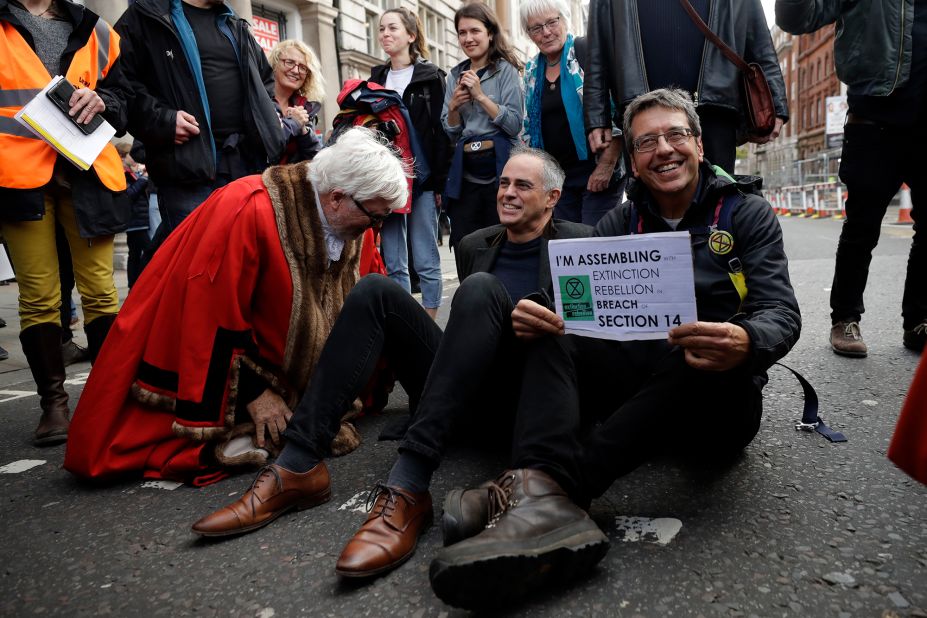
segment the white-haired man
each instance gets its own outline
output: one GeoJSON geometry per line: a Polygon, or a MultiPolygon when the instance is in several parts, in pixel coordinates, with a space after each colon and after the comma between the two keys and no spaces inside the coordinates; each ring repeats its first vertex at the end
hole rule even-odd
{"type": "Polygon", "coordinates": [[[466,437],[483,444],[501,439],[506,444],[520,387],[519,373],[524,361],[524,348],[515,335],[532,326],[520,324],[513,312],[517,300],[550,287],[546,240],[590,235],[591,227],[551,219],[565,175],[554,158],[544,151],[515,147],[500,176],[496,205],[501,224],[471,233],[462,240],[457,251],[458,276],[462,283],[453,300],[450,317],[443,334],[421,306],[395,283],[383,277],[367,276],[350,294],[324,348],[310,386],[286,431],[287,445],[274,465],[262,469],[250,491],[232,504],[194,523],[193,531],[204,536],[222,536],[251,531],[268,524],[288,510],[322,504],[330,497],[330,478],[324,459],[329,453],[345,402],[352,401],[369,379],[381,357],[387,361],[410,397],[411,420],[399,446],[399,456],[385,483],[376,487],[373,507],[365,522],[345,547],[336,565],[337,573],[349,577],[375,576],[399,565],[413,554],[420,533],[433,518],[429,483],[451,436],[466,437]]]}
{"type": "MultiPolygon", "coordinates": [[[[247,176],[217,191],[174,232],[137,281],[93,369],[75,413],[64,467],[80,477],[95,478],[132,474],[189,481],[215,479],[227,465],[264,462],[280,436],[308,380],[346,295],[357,281],[363,232],[407,202],[407,169],[368,129],[351,129],[308,163],[270,168],[260,176],[247,176]]],[[[346,424],[344,436],[355,441],[341,446],[347,450],[356,445],[356,433],[346,424]]]]}

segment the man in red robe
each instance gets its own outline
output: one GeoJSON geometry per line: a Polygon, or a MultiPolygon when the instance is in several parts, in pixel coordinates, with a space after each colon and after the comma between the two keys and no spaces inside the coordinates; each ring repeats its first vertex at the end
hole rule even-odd
{"type": "MultiPolygon", "coordinates": [[[[134,286],[94,366],[71,423],[65,467],[80,478],[105,478],[129,474],[202,483],[222,478],[228,465],[263,463],[274,449],[307,382],[345,296],[357,280],[363,232],[405,204],[408,192],[404,165],[366,129],[351,129],[309,163],[269,168],[262,176],[245,177],[215,192],[170,236],[134,286]]],[[[347,422],[332,448],[345,453],[356,446],[360,438],[347,422]]]]}

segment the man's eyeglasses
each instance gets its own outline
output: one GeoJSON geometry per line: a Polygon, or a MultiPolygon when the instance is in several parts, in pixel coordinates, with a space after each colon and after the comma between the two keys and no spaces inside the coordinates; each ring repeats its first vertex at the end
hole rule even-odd
{"type": "Polygon", "coordinates": [[[649,152],[656,149],[662,136],[670,146],[677,147],[687,142],[689,138],[693,135],[693,131],[688,128],[674,128],[664,133],[645,135],[638,138],[633,141],[634,150],[640,153],[649,152]]]}
{"type": "Polygon", "coordinates": [[[559,28],[560,16],[547,21],[545,23],[527,28],[528,34],[533,37],[541,34],[545,29],[550,32],[554,32],[559,28]]]}
{"type": "Polygon", "coordinates": [[[280,60],[286,70],[291,70],[296,69],[300,75],[307,75],[309,71],[309,67],[294,60],[286,58],[281,58],[280,60]]]}
{"type": "Polygon", "coordinates": [[[367,210],[361,201],[351,197],[358,208],[358,209],[370,219],[371,226],[375,227],[381,225],[386,219],[390,213],[382,214],[374,214],[367,210]]]}

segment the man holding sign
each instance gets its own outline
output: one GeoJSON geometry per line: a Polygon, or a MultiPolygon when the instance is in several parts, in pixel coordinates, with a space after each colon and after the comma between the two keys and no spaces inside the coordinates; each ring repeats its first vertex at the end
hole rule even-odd
{"type": "MultiPolygon", "coordinates": [[[[800,335],[800,314],[789,278],[779,225],[771,208],[756,191],[756,179],[736,181],[704,162],[699,120],[688,92],[663,88],[638,97],[627,108],[623,121],[635,178],[627,202],[604,217],[595,230],[598,237],[689,231],[698,319],[670,327],[663,340],[615,341],[564,334],[564,318],[536,303],[520,300],[513,314],[516,332],[537,340],[527,354],[513,445],[513,466],[492,483],[464,492],[463,507],[445,513],[445,533],[451,516],[457,528],[477,536],[443,549],[431,566],[431,584],[440,598],[454,605],[492,604],[551,582],[589,570],[607,553],[608,540],[581,507],[606,491],[616,478],[629,472],[667,444],[689,446],[715,457],[738,454],[756,435],[762,411],[761,387],[767,382],[766,369],[790,350],[800,335]]],[[[627,258],[597,258],[625,263],[615,270],[654,268],[663,261],[664,254],[613,248],[627,258]]],[[[631,277],[616,285],[633,285],[644,280],[631,277]]]]}

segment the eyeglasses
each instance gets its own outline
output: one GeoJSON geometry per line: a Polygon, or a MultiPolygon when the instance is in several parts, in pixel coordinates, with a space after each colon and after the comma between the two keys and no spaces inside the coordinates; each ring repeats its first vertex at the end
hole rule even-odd
{"type": "Polygon", "coordinates": [[[361,201],[353,197],[352,199],[360,211],[370,219],[371,226],[375,227],[381,225],[386,219],[390,213],[382,214],[374,214],[367,210],[361,201]]]}
{"type": "Polygon", "coordinates": [[[280,60],[286,70],[290,70],[297,69],[300,75],[307,75],[309,71],[309,67],[294,60],[286,58],[281,58],[280,60]]]}
{"type": "Polygon", "coordinates": [[[656,149],[660,138],[663,137],[670,146],[677,147],[687,142],[689,138],[693,135],[693,131],[688,128],[680,128],[672,129],[664,133],[645,135],[633,141],[633,145],[636,152],[641,153],[652,151],[656,149]]]}
{"type": "Polygon", "coordinates": [[[559,29],[560,16],[547,21],[545,23],[527,28],[528,34],[533,37],[542,33],[545,29],[550,32],[553,32],[559,29]]]}

